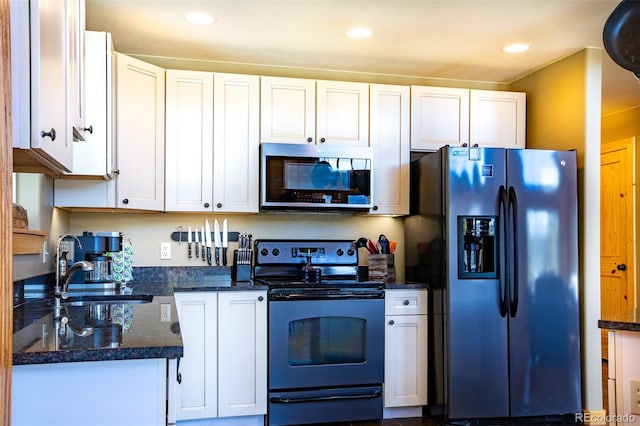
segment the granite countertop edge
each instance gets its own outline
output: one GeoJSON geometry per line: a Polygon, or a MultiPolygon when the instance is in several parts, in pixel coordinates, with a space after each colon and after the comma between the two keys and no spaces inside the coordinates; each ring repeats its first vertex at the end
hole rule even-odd
{"type": "Polygon", "coordinates": [[[598,328],[605,329],[627,331],[640,332],[640,309],[633,309],[626,312],[616,314],[606,318],[598,319],[598,328]]]}

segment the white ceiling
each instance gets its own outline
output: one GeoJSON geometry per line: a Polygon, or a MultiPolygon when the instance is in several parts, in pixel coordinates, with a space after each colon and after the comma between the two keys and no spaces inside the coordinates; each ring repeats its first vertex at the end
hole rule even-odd
{"type": "MultiPolygon", "coordinates": [[[[602,47],[602,29],[607,18],[620,0],[195,0],[86,0],[87,29],[111,32],[117,52],[132,54],[249,64],[308,68],[503,83],[511,82],[586,47],[602,47]],[[214,24],[203,26],[190,25],[182,18],[189,11],[207,12],[218,18],[214,24]],[[374,30],[373,36],[363,40],[348,39],[343,33],[352,26],[367,26],[374,30]],[[529,52],[513,55],[504,54],[500,49],[509,42],[526,42],[532,44],[529,52]]],[[[603,52],[603,115],[640,105],[640,85],[632,73],[618,66],[603,52]]]]}

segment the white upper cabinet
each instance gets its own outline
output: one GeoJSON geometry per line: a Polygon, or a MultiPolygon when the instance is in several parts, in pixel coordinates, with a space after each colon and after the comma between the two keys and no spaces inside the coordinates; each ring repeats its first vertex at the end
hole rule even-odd
{"type": "Polygon", "coordinates": [[[410,90],[408,86],[370,84],[370,145],[374,151],[374,171],[373,194],[374,206],[370,212],[372,214],[404,215],[409,213],[410,129],[410,90]]]}
{"type": "Polygon", "coordinates": [[[357,146],[368,146],[369,142],[368,132],[369,106],[369,84],[359,83],[276,77],[262,77],[261,86],[261,142],[335,144],[357,146]]]}
{"type": "Polygon", "coordinates": [[[296,78],[270,77],[261,77],[261,98],[260,102],[261,108],[261,142],[298,143],[315,143],[316,115],[315,80],[296,78]]]}
{"type": "Polygon", "coordinates": [[[526,94],[519,92],[475,90],[440,87],[412,86],[411,149],[421,151],[434,151],[445,145],[460,146],[476,146],[514,148],[524,148],[526,133],[526,94]]]}
{"type": "Polygon", "coordinates": [[[445,145],[458,145],[469,144],[469,89],[464,89],[422,86],[411,86],[411,150],[436,150],[445,145]]]}
{"type": "Polygon", "coordinates": [[[67,98],[68,131],[73,140],[78,141],[84,141],[87,131],[85,128],[86,108],[85,77],[85,0],[66,0],[67,10],[67,54],[68,80],[67,87],[68,93],[67,98]]]}
{"type": "Polygon", "coordinates": [[[213,170],[214,212],[258,212],[259,196],[259,123],[260,81],[258,76],[233,74],[214,73],[214,135],[213,170]]]}
{"type": "Polygon", "coordinates": [[[168,70],[167,74],[166,125],[166,211],[258,212],[259,110],[259,77],[248,75],[168,70]]]}
{"type": "Polygon", "coordinates": [[[12,63],[12,81],[14,121],[13,145],[14,151],[14,171],[28,171],[32,164],[44,165],[55,173],[64,173],[72,171],[72,139],[67,129],[67,32],[70,27],[68,19],[67,2],[59,1],[39,1],[13,0],[10,5],[11,17],[11,43],[12,57],[16,58],[12,63]]]}
{"type": "Polygon", "coordinates": [[[116,96],[116,144],[118,174],[117,181],[117,207],[121,208],[164,211],[164,163],[165,69],[156,66],[116,52],[117,81],[116,96]]]}
{"type": "Polygon", "coordinates": [[[213,99],[213,73],[192,71],[166,70],[166,211],[212,211],[213,189],[213,99]]]}
{"type": "Polygon", "coordinates": [[[526,94],[522,92],[490,91],[484,90],[470,90],[470,136],[469,141],[472,146],[491,147],[518,148],[525,148],[526,134],[526,94]]]}
{"type": "Polygon", "coordinates": [[[113,92],[113,60],[114,56],[113,45],[110,33],[90,31],[85,31],[86,56],[85,66],[86,74],[85,79],[86,85],[85,124],[87,129],[84,133],[85,141],[74,144],[73,157],[73,170],[72,175],[77,176],[111,178],[115,166],[114,161],[113,144],[114,125],[113,118],[114,99],[113,92]]]}
{"type": "Polygon", "coordinates": [[[369,122],[369,84],[361,83],[326,81],[318,80],[317,85],[317,142],[322,143],[365,147],[369,145],[369,122]]]}

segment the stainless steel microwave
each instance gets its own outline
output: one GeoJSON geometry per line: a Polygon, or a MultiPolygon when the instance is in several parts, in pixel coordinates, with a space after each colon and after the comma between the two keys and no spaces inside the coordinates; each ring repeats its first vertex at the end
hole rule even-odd
{"type": "Polygon", "coordinates": [[[261,143],[260,175],[261,209],[271,209],[350,210],[369,210],[372,206],[372,169],[373,153],[370,147],[348,147],[341,146],[274,143],[261,143]]]}

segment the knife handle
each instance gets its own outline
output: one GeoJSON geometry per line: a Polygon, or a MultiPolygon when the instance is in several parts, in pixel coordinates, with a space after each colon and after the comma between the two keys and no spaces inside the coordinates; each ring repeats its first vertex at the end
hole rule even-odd
{"type": "Polygon", "coordinates": [[[196,242],[195,245],[195,257],[197,260],[200,256],[199,255],[199,243],[196,242]]]}
{"type": "Polygon", "coordinates": [[[217,247],[215,249],[215,262],[216,266],[220,266],[220,249],[221,248],[217,247]]]}
{"type": "Polygon", "coordinates": [[[222,250],[222,264],[223,266],[227,266],[227,252],[228,248],[227,247],[223,247],[222,250]]]}
{"type": "Polygon", "coordinates": [[[212,265],[211,251],[211,247],[207,247],[206,254],[207,261],[208,265],[212,265]]]}
{"type": "Polygon", "coordinates": [[[192,243],[188,243],[188,258],[191,259],[192,257],[192,243]]]}

